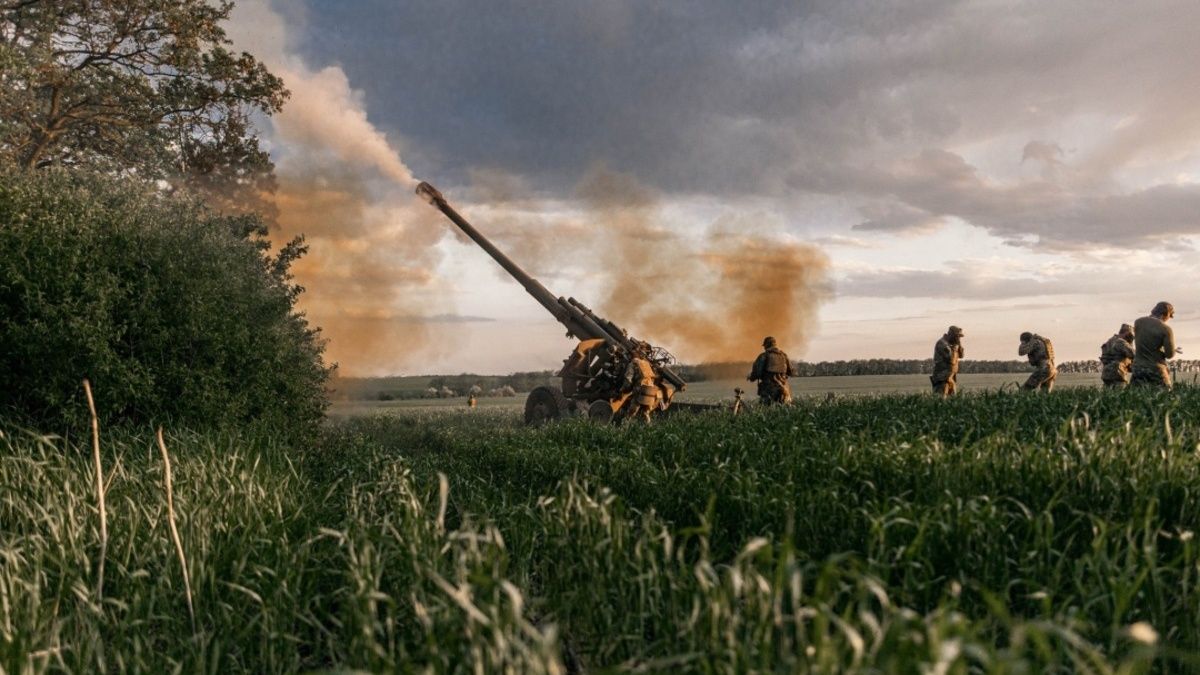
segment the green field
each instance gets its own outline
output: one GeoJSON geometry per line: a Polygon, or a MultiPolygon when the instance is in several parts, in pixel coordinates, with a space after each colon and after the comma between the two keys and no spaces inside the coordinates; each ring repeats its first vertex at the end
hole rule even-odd
{"type": "Polygon", "coordinates": [[[457,414],[429,409],[333,421],[313,445],[289,446],[258,433],[168,433],[174,464],[175,505],[194,598],[195,622],[189,618],[180,561],[169,536],[159,457],[148,434],[126,431],[103,435],[109,530],[102,591],[98,579],[102,551],[87,438],[64,440],[7,428],[0,445],[0,671],[279,672],[322,670],[517,673],[677,672],[1098,673],[1195,672],[1200,662],[1200,466],[1199,389],[1185,387],[1173,394],[1071,388],[1046,396],[1007,391],[971,393],[946,402],[927,395],[848,396],[733,416],[723,412],[678,416],[650,426],[600,427],[579,419],[539,429],[522,428],[516,411],[502,407],[457,414]]]}
{"type": "MultiPolygon", "coordinates": [[[[871,376],[805,377],[791,379],[794,396],[799,397],[825,397],[832,393],[836,395],[862,395],[927,392],[930,388],[928,375],[881,375],[871,376]]],[[[335,417],[359,416],[380,413],[403,413],[415,409],[466,408],[466,397],[454,397],[445,399],[423,398],[389,401],[355,400],[338,400],[333,403],[330,414],[335,417]]],[[[747,391],[746,400],[754,400],[755,385],[744,380],[712,380],[692,383],[677,397],[679,401],[707,403],[731,403],[734,397],[734,389],[739,387],[747,391]]],[[[965,391],[980,391],[1016,388],[1026,377],[1022,374],[975,374],[959,376],[960,387],[965,391]]],[[[1059,375],[1057,386],[1064,388],[1083,386],[1099,386],[1099,375],[1068,373],[1059,375]]],[[[480,397],[477,402],[480,407],[519,409],[524,405],[525,393],[521,392],[517,397],[501,398],[480,397]]],[[[429,378],[413,378],[403,381],[404,385],[417,388],[429,378]]]]}

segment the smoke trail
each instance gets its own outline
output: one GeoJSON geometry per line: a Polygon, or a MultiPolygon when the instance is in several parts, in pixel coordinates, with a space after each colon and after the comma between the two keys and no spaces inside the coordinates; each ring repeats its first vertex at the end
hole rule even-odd
{"type": "Polygon", "coordinates": [[[271,238],[279,244],[304,234],[311,251],[293,266],[298,282],[306,288],[299,305],[328,340],[326,359],[339,362],[341,374],[395,372],[404,366],[413,353],[429,345],[427,327],[420,319],[437,303],[440,291],[431,272],[439,260],[434,246],[445,231],[429,208],[412,197],[416,181],[387,137],[368,120],[362,95],[351,87],[346,74],[336,66],[312,71],[289,47],[289,24],[263,0],[238,2],[229,31],[235,46],[251,52],[284,81],[292,96],[282,112],[270,119],[272,147],[279,187],[274,197],[279,216],[271,238]]]}

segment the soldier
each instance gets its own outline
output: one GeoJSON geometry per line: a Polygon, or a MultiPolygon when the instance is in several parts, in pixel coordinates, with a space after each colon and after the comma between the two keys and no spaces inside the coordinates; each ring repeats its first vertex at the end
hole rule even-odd
{"type": "Polygon", "coordinates": [[[1136,351],[1132,369],[1131,384],[1135,386],[1154,386],[1170,389],[1172,385],[1170,373],[1165,361],[1181,351],[1176,347],[1172,330],[1166,323],[1173,317],[1174,309],[1170,303],[1160,301],[1153,309],[1150,316],[1137,319],[1134,323],[1136,351]]]}
{"type": "Polygon", "coordinates": [[[1122,324],[1119,331],[1101,346],[1100,362],[1102,363],[1102,381],[1105,387],[1123,389],[1128,385],[1130,377],[1130,370],[1135,354],[1133,346],[1135,331],[1134,327],[1128,324],[1122,324]]]}
{"type": "Polygon", "coordinates": [[[651,412],[658,407],[660,393],[655,372],[649,360],[649,346],[645,343],[638,343],[634,348],[624,374],[624,391],[631,392],[628,416],[639,419],[646,423],[650,422],[651,412]]]}
{"type": "Polygon", "coordinates": [[[778,348],[774,337],[766,337],[763,341],[764,352],[757,357],[747,380],[758,383],[758,394],[761,403],[768,405],[777,403],[790,404],[792,399],[788,378],[797,375],[787,354],[778,348]]]}
{"type": "Polygon", "coordinates": [[[944,336],[935,344],[933,358],[933,373],[930,378],[934,393],[946,397],[953,395],[957,392],[957,375],[959,368],[959,361],[964,355],[964,349],[961,342],[964,332],[960,327],[950,326],[944,336]]]}
{"type": "Polygon", "coordinates": [[[1058,372],[1055,363],[1053,346],[1050,340],[1034,333],[1025,332],[1020,335],[1020,344],[1018,355],[1027,356],[1030,364],[1034,367],[1034,371],[1023,385],[1023,389],[1051,392],[1058,372]]]}

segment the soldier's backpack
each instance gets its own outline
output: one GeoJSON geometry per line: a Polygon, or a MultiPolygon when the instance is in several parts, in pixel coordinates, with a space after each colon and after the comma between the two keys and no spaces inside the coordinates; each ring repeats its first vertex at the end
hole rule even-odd
{"type": "Polygon", "coordinates": [[[788,358],[785,353],[777,349],[767,350],[764,370],[769,374],[785,374],[789,371],[788,364],[788,358]]]}
{"type": "Polygon", "coordinates": [[[1120,339],[1115,337],[1101,345],[1101,349],[1100,362],[1105,365],[1122,359],[1118,356],[1116,352],[1114,341],[1120,339]]]}
{"type": "Polygon", "coordinates": [[[1047,338],[1041,336],[1037,336],[1043,343],[1045,347],[1047,358],[1051,363],[1055,362],[1055,355],[1053,345],[1051,341],[1047,338]]]}

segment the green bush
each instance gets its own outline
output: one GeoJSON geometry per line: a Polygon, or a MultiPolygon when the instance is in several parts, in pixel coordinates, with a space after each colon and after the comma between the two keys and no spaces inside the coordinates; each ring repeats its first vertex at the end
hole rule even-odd
{"type": "Polygon", "coordinates": [[[299,241],[270,256],[261,224],[254,217],[219,217],[196,204],[126,181],[66,172],[0,170],[0,413],[46,428],[70,427],[86,418],[80,380],[91,378],[102,419],[136,424],[157,423],[215,426],[260,421],[301,432],[313,429],[327,405],[324,384],[330,371],[321,362],[322,340],[293,306],[300,289],[291,283],[287,265],[304,250],[299,241]]]}

